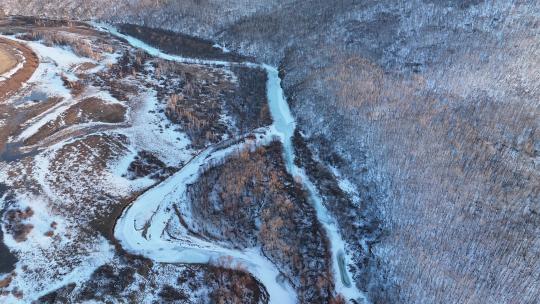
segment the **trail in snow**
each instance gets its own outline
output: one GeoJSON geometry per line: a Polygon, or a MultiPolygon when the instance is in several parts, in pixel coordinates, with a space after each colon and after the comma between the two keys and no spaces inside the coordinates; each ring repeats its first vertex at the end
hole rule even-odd
{"type": "MultiPolygon", "coordinates": [[[[116,224],[115,235],[125,249],[130,252],[141,254],[159,262],[198,263],[205,263],[224,256],[230,256],[236,259],[265,286],[270,296],[270,303],[296,303],[296,294],[288,284],[278,281],[279,272],[273,264],[261,254],[259,247],[241,251],[224,248],[192,236],[187,232],[178,239],[167,239],[164,232],[171,216],[170,209],[174,203],[182,206],[186,199],[185,193],[187,184],[195,182],[202,166],[214,160],[222,159],[239,148],[239,144],[220,150],[211,147],[204,151],[188,163],[178,172],[142,195],[127,208],[116,224]]],[[[292,138],[297,127],[284,95],[277,69],[268,65],[246,62],[240,63],[189,58],[167,54],[133,37],[119,33],[115,28],[109,25],[94,23],[95,27],[124,39],[131,45],[163,59],[185,63],[208,65],[221,65],[225,66],[238,65],[265,69],[268,75],[267,92],[273,123],[261,141],[270,141],[271,137],[279,136],[284,148],[283,153],[287,170],[291,175],[300,177],[303,184],[316,211],[318,219],[325,229],[330,242],[332,257],[332,265],[336,291],[349,299],[365,301],[365,297],[350,280],[351,276],[345,264],[350,263],[350,258],[345,252],[345,242],[340,235],[338,226],[324,205],[321,196],[302,168],[297,167],[294,163],[295,156],[292,138]]]]}

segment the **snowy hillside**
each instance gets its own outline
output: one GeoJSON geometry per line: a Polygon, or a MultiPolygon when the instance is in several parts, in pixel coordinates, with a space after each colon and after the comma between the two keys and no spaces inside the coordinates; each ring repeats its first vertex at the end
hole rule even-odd
{"type": "MultiPolygon", "coordinates": [[[[104,209],[117,216],[135,217],[142,232],[167,219],[170,233],[187,236],[205,252],[199,258],[207,261],[226,252],[235,257],[225,264],[247,259],[270,262],[265,272],[280,272],[279,287],[303,303],[337,301],[364,296],[372,303],[537,303],[540,296],[538,248],[540,164],[540,7],[538,1],[415,0],[411,1],[151,1],[5,0],[0,4],[7,14],[116,22],[125,39],[120,43],[84,43],[74,48],[69,40],[35,34],[13,38],[13,29],[3,30],[12,43],[23,43],[19,54],[32,50],[41,59],[33,74],[16,72],[0,90],[12,100],[0,106],[0,140],[3,151],[1,176],[10,188],[42,184],[30,193],[38,196],[46,192],[78,202],[85,196],[93,199],[92,216],[78,210],[75,215],[94,225],[88,244],[106,247],[99,236],[115,240],[104,209]],[[176,189],[186,204],[182,205],[160,195],[155,199],[169,206],[150,221],[148,209],[109,207],[138,203],[138,195],[159,195],[158,182],[176,189]],[[283,109],[271,101],[283,94],[290,109],[289,125],[278,122],[283,109]],[[77,167],[53,177],[45,167],[77,167]],[[84,169],[79,160],[97,163],[101,171],[84,169]],[[249,141],[249,152],[225,151],[249,141]],[[213,164],[200,166],[199,153],[207,153],[213,164]],[[72,139],[86,135],[91,144],[72,139]],[[78,161],[66,156],[83,152],[78,161]],[[270,88],[280,82],[283,92],[270,88]],[[176,183],[190,181],[184,190],[176,183]],[[105,106],[109,115],[96,111],[105,106]],[[222,156],[212,152],[216,144],[222,156]],[[252,250],[248,258],[241,251],[252,250]]],[[[251,291],[236,294],[258,301],[272,301],[271,282],[262,281],[255,266],[245,265],[242,272],[225,272],[224,276],[241,276],[251,291]]],[[[67,26],[58,22],[5,21],[2,27],[21,27],[14,32],[44,31],[42,27],[67,26]]],[[[13,217],[28,227],[28,198],[20,197],[20,204],[4,211],[4,218],[13,217]]],[[[174,237],[153,234],[143,247],[156,242],[172,245],[174,237]]],[[[156,280],[170,269],[157,262],[147,273],[156,280]]],[[[209,285],[199,297],[237,289],[209,285]]],[[[18,248],[19,242],[8,240],[13,230],[3,224],[7,248],[18,248]]],[[[106,28],[76,34],[111,38],[106,28]]],[[[182,265],[196,277],[206,277],[204,269],[182,265]]],[[[79,283],[75,289],[63,288],[59,295],[81,294],[79,283]]],[[[121,271],[115,268],[103,274],[118,277],[121,271]]],[[[148,258],[156,255],[130,249],[148,258]]],[[[26,62],[36,64],[27,53],[26,62]]],[[[4,201],[16,201],[8,194],[4,201]]],[[[110,259],[119,258],[115,250],[110,259]]]]}

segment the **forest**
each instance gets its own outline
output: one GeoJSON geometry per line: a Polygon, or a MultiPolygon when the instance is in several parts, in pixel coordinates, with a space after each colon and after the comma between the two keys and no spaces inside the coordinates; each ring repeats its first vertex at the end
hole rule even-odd
{"type": "MultiPolygon", "coordinates": [[[[539,1],[427,0],[399,1],[318,1],[239,1],[155,1],[5,0],[1,5],[6,13],[87,20],[92,19],[136,24],[187,34],[216,42],[244,56],[279,67],[286,95],[305,145],[303,154],[311,156],[299,161],[310,165],[311,176],[322,176],[334,171],[351,181],[360,196],[361,208],[350,204],[350,198],[340,199],[360,222],[353,237],[369,240],[357,261],[362,278],[355,281],[374,303],[537,303],[540,299],[539,233],[540,193],[540,76],[539,1]]],[[[232,234],[240,236],[232,246],[258,241],[253,223],[227,231],[226,242],[232,234]]],[[[170,118],[200,124],[188,113],[173,114],[178,105],[188,102],[186,94],[168,97],[170,118]]],[[[232,218],[215,219],[204,234],[244,214],[230,212],[232,218]]],[[[277,254],[280,244],[270,242],[267,255],[277,254]]],[[[280,228],[291,224],[283,219],[267,222],[280,228]]],[[[219,175],[208,172],[204,176],[211,181],[219,180],[219,175]]],[[[240,196],[245,189],[231,189],[231,195],[240,196]]],[[[220,189],[201,185],[194,186],[220,193],[220,189]]],[[[225,211],[239,206],[211,206],[225,211]]],[[[216,204],[208,196],[205,204],[216,204]]],[[[251,115],[265,115],[263,109],[251,115]]],[[[205,140],[215,140],[211,133],[205,140]]],[[[211,213],[199,216],[213,218],[211,213]]]]}

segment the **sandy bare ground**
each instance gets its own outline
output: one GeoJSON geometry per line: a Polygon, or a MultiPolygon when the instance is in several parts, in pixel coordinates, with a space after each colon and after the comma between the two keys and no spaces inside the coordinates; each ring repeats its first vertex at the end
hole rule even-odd
{"type": "Polygon", "coordinates": [[[4,73],[9,71],[13,68],[15,67],[18,62],[16,57],[1,44],[0,45],[0,74],[4,74],[4,73]]]}
{"type": "MultiPolygon", "coordinates": [[[[24,82],[26,82],[31,76],[39,64],[39,60],[33,51],[25,45],[6,39],[0,38],[0,61],[2,61],[3,55],[7,57],[12,57],[13,60],[18,60],[11,50],[16,49],[21,52],[25,60],[24,66],[8,79],[1,82],[0,85],[0,103],[10,95],[18,90],[24,82]]],[[[3,73],[2,63],[0,63],[0,74],[3,73]]],[[[6,64],[6,69],[10,70],[9,64],[6,64]]],[[[17,64],[17,61],[14,62],[17,64]]]]}
{"type": "MultiPolygon", "coordinates": [[[[23,119],[25,113],[20,113],[17,115],[11,105],[4,102],[7,98],[19,90],[23,83],[25,83],[32,75],[39,64],[39,60],[35,53],[29,48],[22,44],[6,39],[0,38],[0,66],[2,66],[4,56],[9,57],[13,57],[14,60],[22,60],[17,58],[12,52],[14,48],[21,52],[25,61],[24,66],[13,75],[7,79],[0,82],[0,117],[4,122],[0,129],[0,159],[2,159],[2,155],[4,150],[6,141],[12,132],[16,131],[19,125],[19,120],[23,119]]],[[[6,64],[7,70],[11,69],[8,64],[6,64]]],[[[2,74],[3,68],[0,68],[0,74],[2,74]]],[[[15,61],[15,65],[19,62],[15,61]]]]}

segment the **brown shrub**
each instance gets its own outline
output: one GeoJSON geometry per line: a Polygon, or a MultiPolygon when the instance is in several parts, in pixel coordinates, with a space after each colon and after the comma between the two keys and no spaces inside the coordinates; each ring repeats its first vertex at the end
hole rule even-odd
{"type": "Polygon", "coordinates": [[[15,209],[8,210],[4,215],[6,232],[12,235],[14,239],[18,242],[22,242],[27,240],[27,235],[30,233],[34,226],[26,222],[34,213],[30,207],[27,207],[25,210],[15,209]]]}

